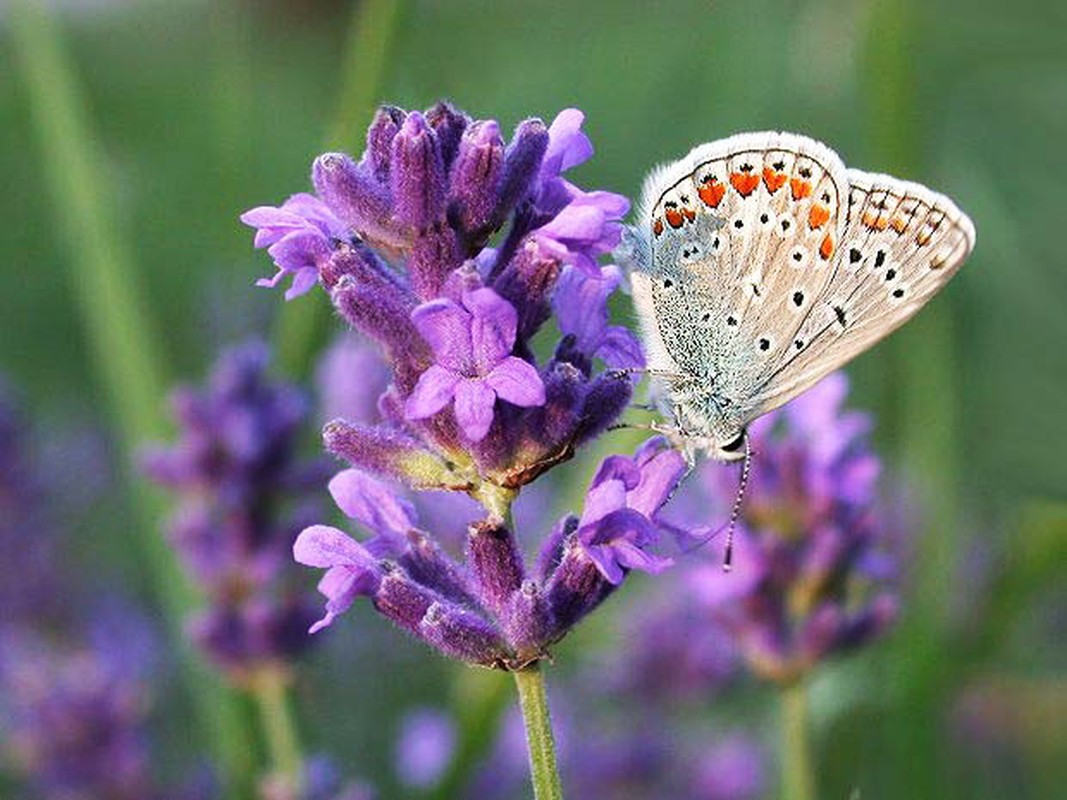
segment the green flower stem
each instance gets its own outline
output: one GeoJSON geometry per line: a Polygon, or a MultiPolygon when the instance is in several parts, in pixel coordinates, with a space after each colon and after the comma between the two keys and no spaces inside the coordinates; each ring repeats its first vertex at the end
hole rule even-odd
{"type": "MultiPolygon", "coordinates": [[[[17,58],[16,63],[27,88],[29,105],[41,153],[44,176],[53,198],[58,230],[66,246],[72,303],[77,306],[114,424],[125,452],[124,465],[131,464],[133,449],[144,440],[163,434],[161,413],[165,383],[158,344],[136,278],[135,261],[115,221],[106,170],[60,30],[41,3],[19,0],[9,6],[10,35],[17,58]]],[[[168,624],[169,633],[183,662],[183,677],[203,726],[212,733],[216,757],[228,786],[228,797],[245,797],[251,788],[251,754],[239,699],[196,666],[182,634],[181,621],[192,603],[193,593],[161,536],[145,534],[130,537],[143,553],[168,624]]],[[[135,479],[127,465],[125,478],[143,531],[157,530],[163,506],[159,495],[135,479]]]]}
{"type": "MultiPolygon", "coordinates": [[[[402,7],[402,0],[365,0],[355,4],[337,105],[325,139],[326,149],[351,149],[358,140],[380,98],[382,82],[402,7]]],[[[300,302],[284,303],[280,312],[275,334],[279,365],[290,375],[303,378],[309,374],[313,353],[330,318],[329,307],[321,302],[300,302]]]]}
{"type": "Polygon", "coordinates": [[[815,779],[810,740],[807,693],[805,685],[799,681],[781,690],[782,777],[781,797],[785,800],[816,800],[815,779]]]}
{"type": "Polygon", "coordinates": [[[261,725],[266,741],[266,745],[272,773],[284,779],[287,796],[302,797],[303,769],[303,757],[291,700],[289,674],[282,668],[275,669],[267,668],[256,674],[252,679],[250,689],[258,707],[261,725]]]}
{"type": "Polygon", "coordinates": [[[538,662],[526,668],[513,673],[519,697],[526,734],[535,800],[561,800],[563,796],[556,760],[555,746],[551,724],[544,679],[538,662]]]}

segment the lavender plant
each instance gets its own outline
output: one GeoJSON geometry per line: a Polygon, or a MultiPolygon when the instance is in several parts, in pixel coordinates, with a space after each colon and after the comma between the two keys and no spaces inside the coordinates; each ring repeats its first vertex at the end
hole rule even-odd
{"type": "Polygon", "coordinates": [[[21,791],[48,798],[99,798],[103,800],[150,800],[167,796],[151,775],[146,724],[150,705],[147,678],[151,665],[152,637],[142,621],[114,598],[102,603],[100,587],[89,586],[82,573],[63,569],[62,558],[66,553],[56,522],[54,497],[35,456],[27,421],[5,386],[0,381],[0,544],[4,552],[0,599],[0,760],[21,791]]]}
{"type": "Polygon", "coordinates": [[[327,570],[319,587],[328,600],[321,630],[363,595],[392,622],[453,659],[515,673],[527,718],[537,797],[560,796],[538,663],[575,624],[602,603],[633,569],[656,572],[670,562],[653,551],[664,527],[658,513],[686,469],[683,459],[658,438],[645,444],[634,456],[613,456],[602,462],[589,487],[581,514],[567,516],[542,537],[537,563],[526,563],[509,510],[520,490],[603,433],[629,403],[632,381],[620,368],[640,366],[640,347],[628,331],[608,325],[606,302],[618,275],[599,266],[598,259],[618,244],[628,201],[615,193],[583,190],[561,176],[593,154],[580,110],[566,109],[548,127],[535,118],[520,123],[508,144],[493,120],[474,120],[444,102],[423,112],[382,107],[368,130],[366,151],[358,161],[338,152],[319,156],[311,172],[316,194],[296,194],[279,207],[256,207],[242,216],[279,269],[267,286],[290,277],[289,299],[321,285],[348,324],[379,345],[391,369],[391,384],[379,399],[379,424],[336,419],[324,429],[325,449],[352,465],[330,482],[338,506],[370,533],[361,542],[326,524],[307,527],[296,541],[295,556],[302,563],[327,570]],[[419,489],[468,493],[484,507],[484,517],[470,527],[463,561],[446,554],[393,484],[419,489]],[[533,341],[555,312],[562,335],[549,358],[539,363],[533,341]]]}
{"type": "Polygon", "coordinates": [[[179,440],[171,447],[158,446],[144,450],[141,466],[152,479],[174,490],[180,502],[170,521],[170,539],[191,578],[202,590],[208,604],[188,621],[190,636],[207,658],[239,683],[255,679],[257,672],[283,670],[310,644],[303,631],[314,617],[309,597],[287,566],[287,555],[297,531],[316,511],[312,493],[324,472],[317,462],[302,462],[296,455],[299,433],[310,409],[299,391],[267,374],[268,352],[262,344],[250,343],[225,352],[214,367],[203,391],[184,386],[172,394],[172,409],[180,427],[179,440]]]}
{"type": "MultiPolygon", "coordinates": [[[[717,540],[707,558],[683,572],[692,600],[709,627],[725,633],[751,672],[781,689],[784,734],[783,793],[787,798],[814,798],[815,787],[807,737],[805,679],[830,657],[860,648],[886,631],[898,615],[897,569],[902,544],[900,531],[879,501],[878,482],[882,464],[869,445],[870,418],[867,414],[842,409],[849,388],[845,377],[841,373],[828,378],[780,410],[757,420],[748,431],[756,459],[737,529],[734,569],[729,580],[721,580],[717,540]]],[[[716,465],[700,469],[701,492],[680,500],[679,507],[693,515],[697,503],[714,521],[729,513],[736,494],[737,474],[716,465]]]]}
{"type": "Polygon", "coordinates": [[[289,554],[297,532],[319,513],[313,494],[327,475],[322,461],[301,459],[296,450],[311,408],[297,388],[271,377],[267,371],[269,352],[263,344],[252,342],[222,353],[203,388],[183,387],[174,392],[171,404],[181,432],[173,447],[157,446],[142,452],[142,468],[152,479],[173,490],[179,502],[170,520],[169,538],[191,579],[200,590],[206,604],[187,620],[188,635],[208,660],[257,700],[274,770],[274,783],[285,786],[291,797],[299,797],[304,770],[286,694],[295,660],[312,644],[305,632],[315,617],[313,598],[290,565],[289,554]]]}

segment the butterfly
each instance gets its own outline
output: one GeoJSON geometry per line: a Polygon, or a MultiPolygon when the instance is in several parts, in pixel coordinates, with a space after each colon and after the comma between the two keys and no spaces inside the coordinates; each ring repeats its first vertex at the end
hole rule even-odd
{"type": "Polygon", "coordinates": [[[907,321],[955,274],[975,245],[975,228],[970,220],[950,199],[919,184],[846,167],[834,150],[811,138],[786,132],[743,133],[696,147],[684,158],[651,171],[645,182],[635,225],[626,230],[619,257],[629,268],[634,300],[648,356],[648,372],[657,384],[660,404],[674,421],[672,426],[658,426],[693,461],[700,452],[723,461],[739,460],[749,453],[745,429],[755,418],[783,404],[870,347],[907,321]]]}

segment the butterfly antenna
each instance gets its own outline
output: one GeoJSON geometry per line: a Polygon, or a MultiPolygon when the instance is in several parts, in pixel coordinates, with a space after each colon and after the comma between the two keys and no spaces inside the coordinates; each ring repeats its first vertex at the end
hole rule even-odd
{"type": "Polygon", "coordinates": [[[751,449],[747,430],[744,434],[744,458],[738,490],[728,523],[723,563],[723,570],[728,573],[732,568],[734,533],[741,509],[749,478],[751,463],[751,449]]]}

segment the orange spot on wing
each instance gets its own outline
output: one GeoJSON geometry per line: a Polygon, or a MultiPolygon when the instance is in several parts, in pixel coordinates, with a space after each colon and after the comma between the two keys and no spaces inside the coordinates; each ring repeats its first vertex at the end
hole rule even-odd
{"type": "Polygon", "coordinates": [[[890,223],[892,227],[898,234],[902,234],[907,229],[908,221],[901,217],[895,217],[890,223]]]}
{"type": "Polygon", "coordinates": [[[795,201],[810,196],[813,190],[812,184],[808,181],[795,178],[790,180],[792,196],[795,201]]]}
{"type": "Polygon", "coordinates": [[[810,228],[816,229],[824,225],[830,219],[830,212],[828,208],[818,203],[814,203],[811,207],[809,211],[808,223],[810,228]]]}
{"type": "Polygon", "coordinates": [[[758,187],[760,180],[759,175],[751,173],[736,172],[730,174],[730,182],[736,191],[744,197],[748,196],[758,187]]]}
{"type": "Polygon", "coordinates": [[[824,260],[828,260],[833,254],[835,248],[833,239],[829,233],[823,239],[820,245],[819,251],[820,257],[824,260]]]}
{"type": "Polygon", "coordinates": [[[928,245],[932,238],[932,232],[928,229],[923,229],[916,237],[917,244],[920,246],[924,246],[928,245]]]}
{"type": "Polygon", "coordinates": [[[684,218],[681,212],[673,208],[667,208],[664,213],[667,223],[673,228],[680,228],[684,222],[684,218]]]}
{"type": "Polygon", "coordinates": [[[782,172],[778,172],[770,167],[765,167],[762,174],[764,183],[769,193],[773,194],[785,184],[788,180],[788,175],[782,172]]]}
{"type": "Polygon", "coordinates": [[[683,214],[689,222],[693,222],[695,220],[696,214],[694,210],[686,207],[681,210],[683,214]]]}
{"type": "Polygon", "coordinates": [[[658,236],[662,234],[664,228],[662,219],[657,217],[653,223],[653,231],[656,236],[658,236]]]}
{"type": "Polygon", "coordinates": [[[863,214],[862,223],[871,230],[883,231],[888,227],[889,223],[888,219],[878,214],[868,211],[863,214]]]}
{"type": "Polygon", "coordinates": [[[698,189],[698,195],[703,202],[710,207],[714,208],[718,206],[726,192],[726,187],[722,184],[713,180],[703,184],[698,189]]]}

